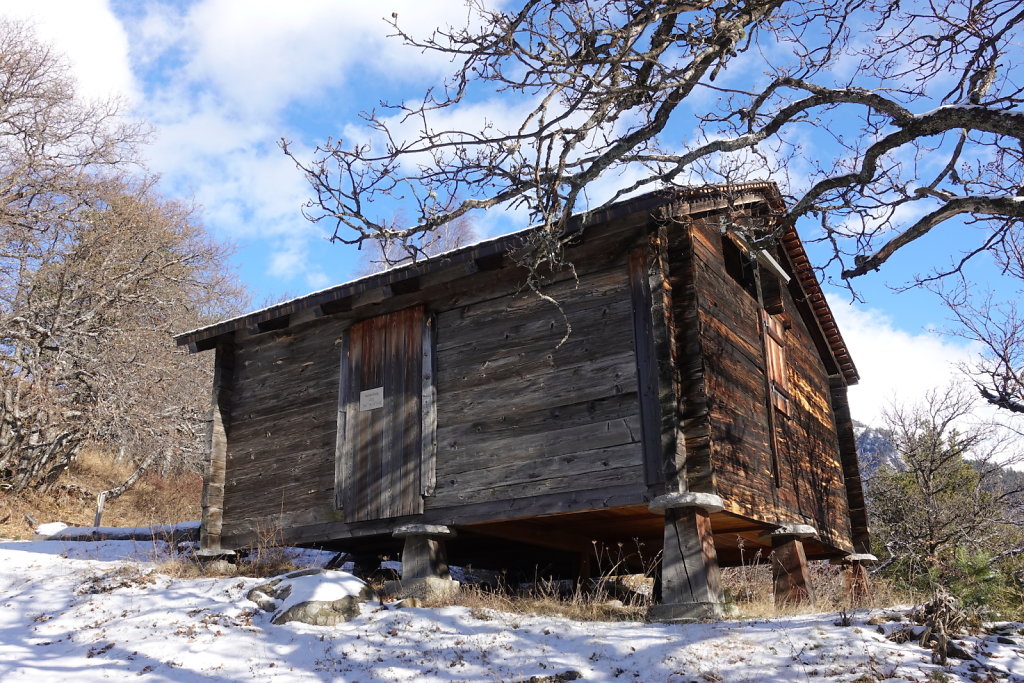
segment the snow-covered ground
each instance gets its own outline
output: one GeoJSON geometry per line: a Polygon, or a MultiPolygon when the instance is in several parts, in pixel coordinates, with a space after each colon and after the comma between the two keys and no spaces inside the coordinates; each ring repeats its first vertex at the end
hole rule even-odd
{"type": "Polygon", "coordinates": [[[858,681],[917,681],[1024,680],[1024,651],[1018,623],[1013,638],[990,636],[965,641],[978,659],[942,667],[930,663],[930,652],[912,644],[891,642],[865,621],[871,614],[857,614],[851,627],[836,626],[837,614],[679,626],[633,623],[592,623],[460,608],[398,609],[366,603],[359,618],[335,627],[317,627],[293,623],[277,626],[244,595],[262,580],[245,578],[175,579],[155,572],[153,562],[164,552],[163,545],[130,541],[0,542],[0,681],[90,681],[95,680],[230,681],[274,679],[284,681],[519,681],[577,671],[581,681],[703,682],[829,680],[858,681]]]}

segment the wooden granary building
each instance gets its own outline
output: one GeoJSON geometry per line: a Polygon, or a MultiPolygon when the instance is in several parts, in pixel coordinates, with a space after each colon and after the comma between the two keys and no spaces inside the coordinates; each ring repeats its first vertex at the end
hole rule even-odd
{"type": "Polygon", "coordinates": [[[719,604],[718,567],[772,556],[778,597],[795,598],[806,592],[806,559],[867,560],[868,533],[846,390],[859,377],[795,230],[778,231],[772,220],[784,208],[774,184],[752,184],[657,192],[611,205],[571,225],[570,270],[549,276],[542,290],[558,307],[523,286],[526,272],[512,256],[529,231],[500,237],[341,285],[178,336],[177,343],[216,354],[211,447],[203,501],[202,546],[210,554],[248,547],[269,530],[287,543],[321,545],[359,552],[405,552],[405,580],[445,577],[444,558],[500,568],[528,560],[579,573],[595,571],[595,547],[645,547],[651,556],[662,550],[660,619],[684,618],[716,613],[719,604]]]}

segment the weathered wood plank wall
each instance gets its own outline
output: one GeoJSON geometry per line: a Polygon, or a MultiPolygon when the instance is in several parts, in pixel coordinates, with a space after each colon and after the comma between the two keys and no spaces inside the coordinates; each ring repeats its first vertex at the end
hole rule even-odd
{"type": "Polygon", "coordinates": [[[231,430],[231,400],[235,361],[233,344],[219,343],[216,348],[210,419],[210,451],[204,478],[202,497],[202,520],[200,543],[202,550],[216,551],[221,549],[228,445],[228,436],[231,430]]]}
{"type": "Polygon", "coordinates": [[[600,487],[642,472],[631,309],[625,259],[609,267],[580,275],[579,282],[569,279],[544,290],[561,304],[562,311],[528,291],[437,313],[437,488],[429,507],[445,507],[475,502],[600,487]],[[567,323],[572,327],[569,337],[560,345],[567,323]]]}
{"type": "Polygon", "coordinates": [[[232,428],[227,450],[224,537],[230,548],[252,533],[272,534],[287,526],[337,517],[334,508],[334,454],[339,366],[339,342],[349,322],[326,318],[287,329],[239,340],[236,350],[232,428]]]}
{"type": "Polygon", "coordinates": [[[696,289],[697,321],[700,338],[700,355],[703,360],[710,435],[710,451],[719,494],[739,512],[767,521],[774,521],[774,510],[777,494],[773,476],[768,421],[765,406],[764,368],[759,329],[760,316],[758,304],[726,271],[718,220],[692,222],[693,275],[696,289]]]}
{"type": "MultiPolygon", "coordinates": [[[[521,291],[525,272],[514,267],[491,268],[499,262],[421,278],[416,291],[374,299],[380,303],[350,312],[342,310],[283,329],[236,336],[237,364],[233,387],[240,399],[232,407],[233,428],[227,454],[224,542],[235,547],[251,541],[253,534],[282,528],[295,541],[348,536],[345,510],[337,510],[334,491],[341,349],[352,324],[421,303],[432,315],[434,342],[430,380],[419,387],[427,418],[436,420],[436,447],[425,432],[415,447],[436,448],[434,491],[421,477],[425,516],[457,524],[464,508],[472,521],[501,516],[503,509],[519,508],[531,515],[585,509],[599,501],[635,504],[643,502],[643,464],[627,256],[639,240],[633,221],[592,231],[573,254],[578,279],[568,272],[555,275],[544,291],[561,303],[564,314],[528,290],[521,291]],[[567,318],[573,329],[567,341],[559,347],[567,318]]],[[[380,525],[369,522],[356,522],[367,533],[380,525]]],[[[417,363],[425,359],[417,347],[417,363]]]]}
{"type": "Polygon", "coordinates": [[[786,331],[787,342],[785,351],[791,397],[789,416],[777,420],[782,500],[784,508],[797,513],[820,532],[822,540],[836,547],[850,549],[850,528],[847,495],[832,408],[828,378],[821,360],[814,347],[811,336],[801,316],[795,314],[795,305],[790,296],[786,304],[793,313],[790,317],[792,327],[786,331]]]}
{"type": "Polygon", "coordinates": [[[738,512],[771,524],[798,521],[814,525],[828,543],[843,548],[849,547],[849,518],[826,371],[794,298],[798,291],[795,286],[781,290],[787,324],[785,354],[790,401],[789,416],[775,411],[778,474],[774,470],[764,354],[759,301],[727,272],[719,220],[694,220],[690,233],[696,300],[713,467],[719,494],[738,512]]]}

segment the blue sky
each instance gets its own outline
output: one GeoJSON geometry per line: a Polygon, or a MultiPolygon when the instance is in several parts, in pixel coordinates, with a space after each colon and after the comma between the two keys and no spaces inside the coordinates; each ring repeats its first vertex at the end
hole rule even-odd
{"type": "MultiPolygon", "coordinates": [[[[358,130],[358,113],[383,101],[418,96],[426,85],[440,81],[449,67],[448,61],[407,48],[391,37],[382,18],[396,11],[403,25],[423,29],[445,22],[460,23],[467,14],[462,2],[387,0],[377,3],[317,0],[290,3],[256,0],[143,1],[139,0],[0,0],[0,13],[33,20],[39,35],[66,54],[86,97],[116,96],[125,99],[127,112],[151,123],[154,137],[143,153],[150,168],[161,175],[164,194],[199,203],[210,231],[239,245],[233,263],[258,303],[287,294],[298,295],[347,280],[359,265],[360,255],[354,248],[329,244],[322,229],[303,220],[299,207],[310,194],[304,179],[276,145],[281,136],[289,139],[300,158],[328,136],[349,137],[358,130]]],[[[947,314],[932,295],[919,291],[895,295],[888,286],[900,284],[949,246],[950,232],[895,259],[886,272],[858,283],[866,302],[850,306],[848,293],[825,287],[864,380],[851,394],[855,418],[877,423],[882,408],[892,397],[909,400],[957,375],[953,364],[970,360],[973,349],[956,338],[934,333],[947,325],[947,314]]],[[[486,234],[523,226],[513,219],[477,218],[477,227],[486,234]]],[[[509,115],[497,101],[478,102],[476,110],[497,118],[509,115]]]]}

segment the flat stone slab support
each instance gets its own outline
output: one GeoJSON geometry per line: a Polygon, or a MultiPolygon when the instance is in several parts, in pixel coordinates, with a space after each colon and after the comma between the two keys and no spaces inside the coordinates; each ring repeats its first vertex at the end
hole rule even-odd
{"type": "Polygon", "coordinates": [[[428,525],[409,525],[395,530],[393,536],[405,539],[402,555],[402,581],[384,583],[385,592],[405,597],[414,597],[427,600],[445,599],[458,590],[459,583],[451,579],[446,553],[444,537],[454,536],[454,530],[447,527],[428,525]]]}
{"type": "Polygon", "coordinates": [[[778,607],[792,604],[813,603],[814,597],[804,546],[800,536],[772,534],[771,538],[773,551],[771,564],[773,576],[774,600],[778,607]]]}
{"type": "Polygon", "coordinates": [[[692,506],[665,509],[664,546],[661,571],[661,586],[662,604],[652,607],[649,616],[654,621],[690,621],[719,617],[723,614],[720,574],[709,513],[700,507],[692,506]]]}

